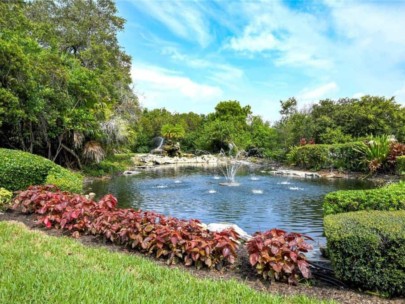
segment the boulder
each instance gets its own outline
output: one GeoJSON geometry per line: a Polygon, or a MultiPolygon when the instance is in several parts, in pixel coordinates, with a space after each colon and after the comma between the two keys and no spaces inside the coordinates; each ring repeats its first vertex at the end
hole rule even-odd
{"type": "Polygon", "coordinates": [[[219,232],[229,228],[233,228],[240,236],[241,239],[245,241],[247,241],[251,239],[253,237],[250,235],[238,226],[236,224],[228,223],[211,223],[207,225],[207,229],[213,232],[219,232]]]}

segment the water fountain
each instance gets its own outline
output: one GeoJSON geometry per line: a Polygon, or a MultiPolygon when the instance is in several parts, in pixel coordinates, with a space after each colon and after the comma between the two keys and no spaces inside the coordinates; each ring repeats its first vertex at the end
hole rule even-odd
{"type": "Polygon", "coordinates": [[[229,144],[229,152],[227,157],[226,153],[222,150],[221,149],[220,155],[224,160],[225,165],[221,169],[224,176],[226,180],[226,182],[222,183],[220,183],[220,185],[225,186],[239,186],[240,184],[235,181],[235,177],[237,172],[239,168],[245,163],[240,160],[241,157],[244,153],[244,151],[238,151],[235,156],[232,156],[232,152],[233,148],[236,145],[232,144],[229,144]]]}

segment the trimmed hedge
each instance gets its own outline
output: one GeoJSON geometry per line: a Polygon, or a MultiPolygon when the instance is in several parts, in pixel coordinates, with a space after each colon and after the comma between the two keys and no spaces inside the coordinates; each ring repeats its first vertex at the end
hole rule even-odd
{"type": "Polygon", "coordinates": [[[400,156],[396,158],[396,173],[400,175],[405,175],[405,154],[404,156],[400,156]]]}
{"type": "Polygon", "coordinates": [[[0,188],[0,210],[3,210],[5,206],[9,204],[11,201],[13,194],[10,190],[9,192],[8,190],[1,187],[0,188]]]}
{"type": "Polygon", "coordinates": [[[388,211],[401,210],[405,210],[405,182],[401,182],[389,185],[378,189],[360,190],[344,190],[332,192],[327,194],[324,199],[323,206],[324,214],[326,215],[346,212],[366,210],[384,210],[388,211]]]}
{"type": "Polygon", "coordinates": [[[336,168],[334,169],[341,169],[353,171],[363,171],[366,169],[362,161],[362,154],[354,149],[361,143],[359,142],[350,142],[352,143],[327,145],[327,144],[306,145],[293,147],[287,155],[287,163],[300,167],[304,169],[312,169],[314,170],[336,168]]]}
{"type": "Polygon", "coordinates": [[[405,296],[405,210],[399,211],[361,211],[325,216],[324,221],[324,229],[327,240],[328,252],[337,278],[365,290],[372,290],[390,296],[405,296]]]}
{"type": "Polygon", "coordinates": [[[18,150],[0,149],[0,186],[13,191],[24,189],[31,185],[38,185],[48,183],[56,184],[61,189],[76,192],[82,192],[82,176],[71,172],[47,159],[40,156],[18,150]]]}

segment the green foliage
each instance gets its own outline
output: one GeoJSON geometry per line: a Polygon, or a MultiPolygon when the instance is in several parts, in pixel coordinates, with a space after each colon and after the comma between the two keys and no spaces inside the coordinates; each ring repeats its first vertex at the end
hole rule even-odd
{"type": "Polygon", "coordinates": [[[197,146],[201,149],[215,152],[219,152],[221,149],[228,150],[230,144],[235,145],[239,149],[245,149],[249,144],[248,119],[251,114],[250,106],[242,107],[238,101],[231,100],[219,102],[215,108],[215,112],[209,115],[208,116],[200,133],[200,136],[197,141],[197,146]]]}
{"type": "Polygon", "coordinates": [[[56,186],[63,191],[67,191],[75,193],[81,193],[83,190],[83,178],[80,174],[72,172],[64,168],[59,166],[55,167],[50,170],[46,179],[45,184],[51,184],[56,186]]]}
{"type": "Polygon", "coordinates": [[[367,210],[385,210],[389,211],[398,210],[405,210],[405,182],[400,182],[398,183],[389,185],[378,189],[359,190],[336,191],[327,194],[324,199],[323,207],[325,215],[332,214],[354,211],[367,210]]]}
{"type": "Polygon", "coordinates": [[[324,220],[325,235],[327,239],[328,251],[336,276],[343,281],[366,290],[370,290],[391,296],[405,296],[405,210],[400,211],[360,211],[326,216],[324,220]]]}
{"type": "Polygon", "coordinates": [[[56,165],[49,160],[45,159],[42,157],[25,152],[16,150],[0,149],[0,186],[13,191],[24,189],[31,185],[36,185],[45,183],[49,171],[56,165]]]}
{"type": "Polygon", "coordinates": [[[123,29],[124,20],[116,15],[117,10],[112,0],[94,1],[61,0],[51,1],[0,1],[0,63],[0,142],[2,147],[11,147],[45,156],[54,161],[81,166],[82,150],[84,142],[97,141],[111,148],[130,143],[134,136],[130,129],[131,123],[136,119],[138,112],[138,100],[131,90],[130,57],[121,50],[117,40],[117,32],[123,29]]]}
{"type": "Polygon", "coordinates": [[[289,147],[298,145],[300,138],[314,138],[316,143],[321,144],[326,144],[345,143],[350,141],[357,140],[370,134],[377,136],[387,134],[394,135],[400,142],[405,140],[405,107],[395,101],[395,98],[387,98],[375,96],[364,96],[359,99],[350,99],[346,98],[335,101],[327,99],[319,102],[304,110],[298,110],[293,98],[281,102],[282,108],[281,113],[283,116],[275,125],[278,135],[278,146],[288,152],[289,147]]]}
{"type": "Polygon", "coordinates": [[[185,131],[182,125],[178,124],[172,125],[174,124],[166,124],[162,126],[161,131],[161,135],[167,139],[170,139],[177,140],[185,137],[185,131]]]}
{"type": "Polygon", "coordinates": [[[87,175],[91,176],[100,177],[106,175],[111,175],[125,171],[132,167],[133,165],[132,157],[135,155],[131,153],[122,154],[116,154],[108,156],[107,158],[96,164],[95,163],[87,165],[83,168],[83,172],[87,175]]]}
{"type": "Polygon", "coordinates": [[[334,144],[352,142],[353,140],[350,134],[344,134],[340,127],[333,128],[327,127],[324,133],[322,133],[319,137],[321,142],[325,144],[334,144]]]}
{"type": "Polygon", "coordinates": [[[396,160],[396,170],[397,174],[401,175],[405,175],[405,156],[398,156],[396,160]]]}
{"type": "Polygon", "coordinates": [[[6,207],[11,201],[13,194],[12,192],[7,190],[7,189],[0,187],[0,210],[2,210],[6,208],[6,207]]]}
{"type": "Polygon", "coordinates": [[[56,184],[63,190],[82,192],[82,177],[67,170],[57,165],[51,161],[40,156],[17,150],[0,149],[0,186],[13,191],[24,189],[31,185],[38,185],[51,182],[56,184]]]}
{"type": "Polygon", "coordinates": [[[390,150],[390,144],[391,144],[387,135],[382,135],[374,138],[373,137],[366,143],[362,143],[358,145],[359,146],[354,149],[363,155],[362,161],[367,164],[368,170],[369,168],[370,173],[374,173],[380,168],[381,168],[384,162],[387,158],[389,154],[390,150]]]}
{"type": "Polygon", "coordinates": [[[317,170],[322,169],[328,169],[333,168],[354,171],[361,171],[365,169],[361,162],[361,153],[355,149],[361,143],[355,142],[351,142],[353,143],[328,145],[322,144],[298,146],[293,147],[287,155],[287,161],[289,164],[297,166],[301,168],[317,170]]]}
{"type": "Polygon", "coordinates": [[[234,144],[239,149],[259,148],[264,150],[264,155],[272,155],[271,151],[275,148],[275,143],[277,135],[274,129],[270,126],[268,122],[264,122],[259,116],[252,116],[250,106],[242,107],[238,101],[222,101],[217,104],[215,112],[211,113],[206,116],[193,113],[192,112],[180,114],[170,112],[165,109],[144,110],[143,114],[138,123],[136,131],[137,134],[136,143],[133,150],[140,153],[144,153],[148,152],[153,148],[152,141],[154,137],[163,136],[169,139],[172,138],[180,141],[182,151],[193,152],[196,150],[202,150],[216,153],[222,149],[229,150],[229,144],[234,144]]]}

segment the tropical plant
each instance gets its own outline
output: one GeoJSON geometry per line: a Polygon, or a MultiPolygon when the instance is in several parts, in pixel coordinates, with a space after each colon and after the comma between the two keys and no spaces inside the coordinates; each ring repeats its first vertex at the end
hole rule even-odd
{"type": "Polygon", "coordinates": [[[254,234],[252,239],[248,241],[247,246],[250,264],[255,268],[258,274],[262,275],[265,279],[269,278],[278,281],[286,281],[290,284],[297,284],[298,280],[301,274],[304,278],[309,278],[311,274],[304,252],[308,252],[313,247],[305,242],[313,238],[297,233],[288,233],[279,229],[273,229],[262,233],[258,232],[254,234]]]}
{"type": "Polygon", "coordinates": [[[391,143],[387,135],[383,135],[375,137],[371,136],[371,138],[368,142],[360,144],[354,149],[363,155],[363,161],[368,167],[371,174],[375,173],[378,169],[382,167],[383,164],[386,160],[390,152],[390,145],[391,143]]]}
{"type": "Polygon", "coordinates": [[[161,129],[161,135],[167,139],[177,140],[185,137],[185,131],[182,125],[176,124],[164,124],[161,129]]]}

